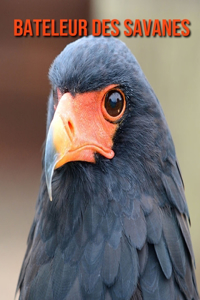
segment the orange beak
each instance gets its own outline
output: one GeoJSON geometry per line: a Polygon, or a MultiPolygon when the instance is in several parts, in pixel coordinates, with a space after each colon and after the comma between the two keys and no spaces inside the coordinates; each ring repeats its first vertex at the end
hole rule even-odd
{"type": "Polygon", "coordinates": [[[85,161],[95,163],[95,154],[98,153],[111,160],[114,156],[114,151],[112,150],[113,142],[113,137],[116,131],[118,125],[110,122],[106,120],[102,112],[102,100],[107,90],[115,87],[112,85],[103,90],[94,92],[89,92],[82,94],[78,94],[74,97],[69,93],[63,94],[59,101],[54,117],[50,125],[49,131],[47,136],[45,152],[45,170],[47,186],[50,199],[52,201],[52,190],[51,185],[54,169],[58,168],[70,161],[85,161]]]}

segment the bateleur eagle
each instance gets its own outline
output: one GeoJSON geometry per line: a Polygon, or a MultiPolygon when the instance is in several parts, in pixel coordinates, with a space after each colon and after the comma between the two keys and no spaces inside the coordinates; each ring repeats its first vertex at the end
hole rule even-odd
{"type": "Polygon", "coordinates": [[[68,45],[57,57],[50,68],[49,76],[52,87],[48,105],[47,126],[47,134],[43,162],[43,170],[35,217],[28,238],[28,245],[19,279],[20,300],[130,300],[199,300],[194,273],[194,256],[188,226],[189,214],[184,192],[183,183],[175,152],[174,144],[161,107],[154,93],[135,58],[124,43],[114,38],[95,37],[89,36],[80,39],[68,45]]]}

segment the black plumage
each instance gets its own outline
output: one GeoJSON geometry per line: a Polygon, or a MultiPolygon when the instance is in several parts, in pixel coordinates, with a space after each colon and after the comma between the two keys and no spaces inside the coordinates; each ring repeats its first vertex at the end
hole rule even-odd
{"type": "Polygon", "coordinates": [[[73,96],[92,91],[98,91],[112,84],[117,85],[126,97],[126,110],[113,138],[113,150],[116,154],[111,160],[99,154],[94,155],[96,162],[72,161],[55,170],[52,182],[53,202],[49,201],[44,169],[42,174],[40,191],[35,216],[28,240],[28,246],[19,278],[20,300],[65,300],[74,299],[155,300],[199,300],[194,273],[194,258],[188,226],[189,214],[184,194],[184,188],[178,165],[173,142],[163,113],[159,103],[134,56],[122,42],[113,38],[95,38],[91,36],[80,39],[67,46],[55,60],[50,69],[49,76],[53,88],[49,98],[47,122],[47,133],[54,114],[57,87],[63,93],[69,93],[73,96]]]}

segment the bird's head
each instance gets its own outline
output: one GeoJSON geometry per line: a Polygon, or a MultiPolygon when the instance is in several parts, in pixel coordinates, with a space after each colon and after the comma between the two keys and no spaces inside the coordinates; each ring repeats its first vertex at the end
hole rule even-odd
{"type": "Polygon", "coordinates": [[[79,39],[66,47],[57,57],[50,68],[49,75],[52,86],[52,91],[49,102],[47,126],[47,135],[45,153],[45,170],[47,186],[50,198],[52,199],[51,183],[54,170],[71,161],[84,161],[95,164],[99,157],[103,159],[113,161],[118,158],[133,164],[136,172],[145,160],[149,161],[149,168],[153,168],[151,162],[157,158],[162,150],[155,144],[162,139],[163,131],[168,131],[161,108],[137,61],[125,44],[117,39],[101,37],[97,38],[90,36],[79,39]]]}

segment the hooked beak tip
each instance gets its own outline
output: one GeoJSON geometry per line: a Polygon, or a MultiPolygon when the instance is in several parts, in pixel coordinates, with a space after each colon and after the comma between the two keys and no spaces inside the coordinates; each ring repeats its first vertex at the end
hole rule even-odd
{"type": "Polygon", "coordinates": [[[49,196],[50,201],[52,201],[52,179],[55,167],[58,160],[58,157],[59,155],[56,150],[53,143],[53,135],[52,128],[50,128],[47,138],[46,142],[45,151],[44,166],[45,164],[45,173],[47,188],[49,196]]]}

